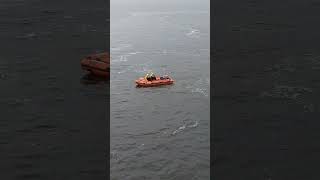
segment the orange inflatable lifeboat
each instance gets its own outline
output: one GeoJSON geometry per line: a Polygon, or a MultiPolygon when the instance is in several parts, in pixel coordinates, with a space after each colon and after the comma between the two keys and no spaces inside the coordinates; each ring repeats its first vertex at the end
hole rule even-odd
{"type": "Polygon", "coordinates": [[[139,87],[151,87],[165,85],[169,85],[174,83],[174,80],[168,76],[165,76],[161,77],[154,77],[156,78],[151,80],[147,80],[147,79],[142,77],[135,81],[138,88],[139,87]]]}
{"type": "Polygon", "coordinates": [[[105,77],[109,77],[110,73],[110,57],[108,53],[100,53],[98,54],[90,55],[85,58],[81,60],[81,66],[83,70],[87,71],[91,74],[96,76],[105,77]]]}

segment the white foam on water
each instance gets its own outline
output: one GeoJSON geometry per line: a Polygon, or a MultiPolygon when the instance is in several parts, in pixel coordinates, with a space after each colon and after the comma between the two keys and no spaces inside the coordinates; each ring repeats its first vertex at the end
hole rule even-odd
{"type": "Polygon", "coordinates": [[[186,125],[185,124],[179,127],[179,128],[172,132],[172,135],[176,135],[178,133],[182,131],[186,128],[186,125]]]}
{"type": "Polygon", "coordinates": [[[187,123],[184,124],[172,132],[171,135],[175,135],[185,130],[190,128],[194,128],[198,127],[199,123],[198,121],[195,121],[193,124],[187,123]]]}
{"type": "Polygon", "coordinates": [[[206,89],[200,88],[194,88],[193,90],[192,88],[192,93],[199,93],[207,97],[208,95],[206,91],[206,89]]]}
{"type": "Polygon", "coordinates": [[[126,73],[126,70],[121,71],[117,72],[119,74],[126,73]]]}
{"type": "Polygon", "coordinates": [[[110,49],[112,53],[114,51],[115,52],[124,50],[129,48],[133,46],[130,44],[119,44],[119,46],[115,47],[111,47],[110,49]]]}
{"type": "Polygon", "coordinates": [[[131,52],[127,54],[129,55],[134,55],[143,53],[144,52],[135,51],[137,52],[131,52]]]}
{"type": "Polygon", "coordinates": [[[189,81],[186,85],[185,88],[190,90],[191,93],[200,94],[206,97],[210,96],[209,95],[209,89],[208,91],[210,84],[210,79],[208,78],[204,78],[206,79],[199,79],[195,81],[191,84],[189,84],[189,81]]]}
{"type": "Polygon", "coordinates": [[[188,34],[187,32],[186,34],[188,37],[195,38],[200,37],[200,30],[192,28],[193,29],[189,30],[188,34]]]}
{"type": "Polygon", "coordinates": [[[197,120],[195,123],[187,126],[189,128],[194,128],[198,126],[199,124],[197,120]]]}
{"type": "Polygon", "coordinates": [[[110,159],[115,159],[116,161],[119,160],[119,153],[118,155],[117,151],[111,151],[110,154],[110,159]]]}
{"type": "Polygon", "coordinates": [[[130,55],[121,55],[119,56],[117,57],[119,58],[112,58],[111,61],[112,63],[119,62],[127,62],[128,60],[128,56],[130,55]]]}
{"type": "Polygon", "coordinates": [[[135,64],[132,68],[134,69],[132,69],[134,73],[139,73],[139,74],[141,73],[146,74],[144,73],[152,71],[151,64],[151,62],[145,62],[147,63],[139,64],[135,64]]]}
{"type": "Polygon", "coordinates": [[[128,55],[121,55],[119,61],[122,62],[127,62],[128,61],[127,56],[128,55]]]}
{"type": "Polygon", "coordinates": [[[181,14],[181,15],[186,14],[208,14],[208,12],[207,11],[195,10],[193,11],[159,11],[143,12],[134,12],[130,13],[130,15],[135,17],[138,16],[146,16],[161,15],[165,17],[168,16],[172,15],[176,15],[181,14]]]}

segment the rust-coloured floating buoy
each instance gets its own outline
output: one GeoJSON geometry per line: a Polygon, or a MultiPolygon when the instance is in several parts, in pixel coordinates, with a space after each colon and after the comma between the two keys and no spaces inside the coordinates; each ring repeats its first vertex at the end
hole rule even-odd
{"type": "Polygon", "coordinates": [[[87,71],[92,75],[106,78],[110,76],[110,57],[109,53],[100,53],[98,54],[90,55],[85,58],[81,60],[81,66],[83,70],[87,71]]]}

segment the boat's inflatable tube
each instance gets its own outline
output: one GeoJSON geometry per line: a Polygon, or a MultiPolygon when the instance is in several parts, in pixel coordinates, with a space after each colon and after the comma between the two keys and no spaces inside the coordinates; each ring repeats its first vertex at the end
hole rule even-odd
{"type": "Polygon", "coordinates": [[[101,54],[96,54],[88,56],[85,58],[81,60],[81,66],[83,70],[87,71],[91,74],[96,76],[105,77],[109,77],[110,75],[110,57],[108,53],[99,53],[101,54]]]}

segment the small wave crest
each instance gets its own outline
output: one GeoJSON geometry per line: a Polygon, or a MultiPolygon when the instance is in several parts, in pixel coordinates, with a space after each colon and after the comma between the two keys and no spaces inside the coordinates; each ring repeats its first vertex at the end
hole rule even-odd
{"type": "Polygon", "coordinates": [[[186,34],[188,37],[195,38],[200,37],[200,30],[192,28],[193,29],[189,30],[188,34],[187,32],[186,34]]]}
{"type": "Polygon", "coordinates": [[[120,159],[119,155],[117,151],[111,151],[110,154],[110,159],[112,159],[116,161],[118,161],[120,159]]]}
{"type": "Polygon", "coordinates": [[[127,62],[128,61],[128,57],[127,59],[128,55],[121,55],[119,56],[117,57],[119,58],[113,58],[112,57],[111,62],[115,63],[113,62],[127,62]]]}
{"type": "Polygon", "coordinates": [[[111,62],[113,63],[118,62],[126,62],[128,61],[128,57],[139,54],[144,53],[142,52],[137,51],[135,52],[131,52],[124,54],[116,56],[116,58],[111,58],[111,62]]]}
{"type": "Polygon", "coordinates": [[[144,52],[137,51],[135,52],[131,52],[127,54],[129,55],[134,55],[143,53],[144,52]]]}
{"type": "Polygon", "coordinates": [[[120,44],[116,47],[112,47],[110,48],[111,52],[116,52],[124,50],[129,48],[133,46],[130,44],[120,44]]]}
{"type": "Polygon", "coordinates": [[[209,96],[209,92],[208,88],[209,90],[210,81],[207,77],[206,79],[200,79],[196,81],[192,84],[188,84],[186,87],[186,88],[191,90],[191,93],[198,93],[206,97],[208,97],[209,96]]]}
{"type": "Polygon", "coordinates": [[[198,10],[195,10],[191,11],[158,11],[142,12],[134,12],[130,13],[130,15],[135,17],[140,16],[164,16],[166,17],[174,15],[178,15],[181,14],[179,15],[189,14],[187,15],[194,14],[208,14],[208,11],[198,10]]]}
{"type": "Polygon", "coordinates": [[[194,128],[195,128],[200,124],[198,123],[200,122],[196,121],[193,123],[188,123],[184,124],[172,132],[171,135],[175,135],[187,129],[194,128]]]}

